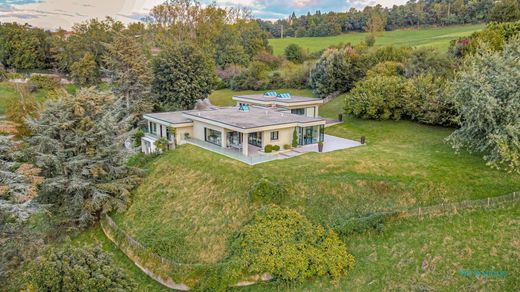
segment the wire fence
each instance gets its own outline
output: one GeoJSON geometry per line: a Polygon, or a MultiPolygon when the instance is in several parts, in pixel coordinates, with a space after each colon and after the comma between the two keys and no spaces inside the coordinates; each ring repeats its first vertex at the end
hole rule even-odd
{"type": "Polygon", "coordinates": [[[490,208],[517,202],[520,198],[520,192],[513,192],[513,193],[506,195],[495,197],[490,197],[483,199],[469,200],[453,203],[444,203],[436,205],[424,207],[418,207],[400,211],[398,217],[402,218],[427,216],[436,216],[452,214],[457,214],[461,210],[480,208],[490,208]]]}

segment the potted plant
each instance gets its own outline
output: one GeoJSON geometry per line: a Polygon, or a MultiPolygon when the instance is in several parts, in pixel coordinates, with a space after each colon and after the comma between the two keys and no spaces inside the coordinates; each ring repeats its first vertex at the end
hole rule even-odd
{"type": "Polygon", "coordinates": [[[318,148],[319,152],[322,152],[323,150],[324,143],[321,141],[319,141],[318,144],[318,148]]]}

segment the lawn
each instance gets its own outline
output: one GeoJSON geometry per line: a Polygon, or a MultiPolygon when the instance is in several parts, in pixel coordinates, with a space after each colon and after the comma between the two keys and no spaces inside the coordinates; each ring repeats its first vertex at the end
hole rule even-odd
{"type": "MultiPolygon", "coordinates": [[[[228,89],[217,90],[213,91],[209,97],[210,100],[213,105],[222,106],[232,106],[236,105],[236,101],[232,100],[232,96],[238,95],[255,94],[260,94],[266,91],[255,91],[251,90],[241,91],[235,91],[228,89]]],[[[293,95],[305,96],[314,97],[314,95],[310,89],[278,89],[277,92],[287,92],[293,95]]]]}
{"type": "MultiPolygon", "coordinates": [[[[380,36],[376,37],[376,46],[388,45],[403,46],[428,47],[432,47],[442,51],[446,51],[450,41],[459,37],[471,34],[473,32],[483,29],[484,25],[478,24],[476,25],[464,25],[435,28],[409,29],[398,30],[383,32],[380,36]]],[[[345,43],[357,44],[364,41],[367,33],[349,33],[341,35],[326,37],[310,37],[298,38],[270,39],[269,44],[273,47],[274,55],[281,55],[286,47],[290,44],[294,43],[298,44],[311,52],[319,51],[332,45],[337,45],[341,43],[345,43]]]]}
{"type": "MultiPolygon", "coordinates": [[[[161,255],[183,262],[217,262],[226,256],[226,245],[229,239],[260,205],[249,203],[247,192],[257,179],[263,176],[287,182],[290,194],[284,205],[298,210],[312,221],[326,226],[352,216],[356,214],[421,206],[501,195],[520,190],[520,175],[512,175],[489,168],[479,156],[465,153],[457,155],[443,140],[451,133],[450,129],[422,125],[407,121],[371,121],[347,119],[345,123],[326,129],[329,134],[358,140],[361,135],[368,137],[366,146],[323,154],[313,153],[289,159],[251,166],[193,146],[183,146],[156,159],[147,166],[148,174],[143,184],[134,192],[132,203],[127,212],[115,216],[116,221],[135,238],[161,255]]],[[[341,110],[340,100],[335,100],[335,109],[341,110]]],[[[328,104],[324,109],[332,114],[337,112],[327,108],[328,104]]]]}
{"type": "MultiPolygon", "coordinates": [[[[5,82],[0,82],[0,114],[5,114],[5,104],[8,99],[12,97],[18,97],[18,93],[17,93],[15,85],[13,83],[5,82]]],[[[47,92],[44,90],[40,89],[33,93],[36,98],[37,101],[42,102],[46,99],[47,92]]]]}
{"type": "MultiPolygon", "coordinates": [[[[285,291],[335,291],[339,290],[354,291],[515,291],[520,285],[520,240],[517,227],[520,223],[520,202],[504,208],[466,212],[451,216],[421,219],[415,218],[403,221],[398,221],[387,224],[383,233],[368,233],[355,235],[347,240],[349,251],[356,257],[356,265],[353,271],[338,284],[333,284],[326,280],[316,281],[292,288],[286,287],[285,291]],[[491,272],[486,276],[477,277],[476,272],[491,272]]],[[[240,290],[249,291],[267,291],[280,290],[272,284],[263,284],[240,290]]]]}

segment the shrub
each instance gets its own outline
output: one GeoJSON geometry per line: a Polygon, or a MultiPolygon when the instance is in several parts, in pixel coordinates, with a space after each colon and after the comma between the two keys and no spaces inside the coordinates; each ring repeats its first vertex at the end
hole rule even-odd
{"type": "Polygon", "coordinates": [[[293,148],[298,146],[298,135],[296,129],[296,127],[293,132],[292,146],[293,148]]]}
{"type": "Polygon", "coordinates": [[[376,38],[375,38],[374,34],[370,33],[372,34],[368,34],[365,38],[365,42],[368,47],[370,47],[374,46],[375,42],[376,42],[376,38]]]}
{"type": "Polygon", "coordinates": [[[302,64],[295,64],[291,62],[285,62],[280,70],[281,79],[283,80],[283,87],[288,88],[309,88],[309,75],[314,64],[310,62],[306,62],[302,64]]]}
{"type": "Polygon", "coordinates": [[[144,133],[143,129],[139,128],[140,129],[137,129],[133,136],[133,141],[134,147],[138,147],[141,146],[141,138],[145,136],[145,131],[144,133]]]}
{"type": "Polygon", "coordinates": [[[254,184],[253,184],[249,191],[249,196],[251,201],[255,202],[272,203],[280,203],[284,201],[288,193],[287,189],[283,183],[276,181],[272,181],[266,178],[261,178],[254,184]]]}
{"type": "Polygon", "coordinates": [[[263,63],[267,65],[270,69],[274,70],[280,67],[282,60],[280,57],[275,56],[270,53],[266,51],[260,51],[253,59],[253,61],[258,61],[263,63]]]}
{"type": "Polygon", "coordinates": [[[303,48],[296,44],[290,44],[285,48],[284,53],[287,60],[298,64],[302,64],[305,60],[306,56],[305,51],[303,48]]]}
{"type": "Polygon", "coordinates": [[[396,76],[391,76],[376,75],[376,76],[367,78],[362,81],[358,82],[352,91],[346,95],[345,102],[345,112],[354,116],[367,119],[386,120],[391,119],[398,120],[408,113],[411,96],[413,89],[409,81],[402,77],[396,76]]]}
{"type": "Polygon", "coordinates": [[[49,250],[30,264],[27,279],[28,285],[38,291],[128,291],[135,290],[136,286],[132,279],[126,275],[124,271],[114,265],[110,254],[105,252],[99,247],[94,248],[90,247],[85,248],[71,247],[60,249],[49,250]]]}
{"type": "Polygon", "coordinates": [[[273,151],[279,151],[280,150],[280,146],[278,145],[273,145],[273,151]]]}
{"type": "Polygon", "coordinates": [[[7,71],[4,70],[0,68],[0,82],[7,80],[7,71]]]}
{"type": "Polygon", "coordinates": [[[36,89],[40,89],[51,90],[56,88],[60,86],[60,78],[57,76],[49,76],[38,74],[33,74],[29,79],[29,84],[30,86],[35,88],[36,89]]]}
{"type": "Polygon", "coordinates": [[[292,147],[288,144],[284,144],[283,147],[285,150],[288,150],[292,147]]]}
{"type": "Polygon", "coordinates": [[[166,138],[162,137],[160,138],[154,142],[154,144],[159,152],[164,152],[168,150],[169,150],[169,142],[166,138]]]}
{"type": "Polygon", "coordinates": [[[266,146],[265,144],[264,151],[266,153],[271,153],[273,150],[273,146],[269,144],[267,144],[266,146]]]}
{"type": "Polygon", "coordinates": [[[332,228],[342,237],[346,237],[354,233],[363,233],[372,230],[379,232],[383,232],[385,222],[397,214],[396,212],[380,212],[378,213],[373,213],[362,216],[355,217],[342,221],[333,224],[332,228]]]}
{"type": "Polygon", "coordinates": [[[272,205],[262,209],[254,215],[252,220],[240,231],[231,245],[231,257],[237,262],[240,269],[247,275],[268,273],[276,279],[291,282],[301,282],[312,277],[329,276],[336,280],[353,268],[355,260],[353,256],[349,254],[345,245],[332,230],[327,231],[321,226],[314,226],[307,218],[292,210],[272,205]]]}

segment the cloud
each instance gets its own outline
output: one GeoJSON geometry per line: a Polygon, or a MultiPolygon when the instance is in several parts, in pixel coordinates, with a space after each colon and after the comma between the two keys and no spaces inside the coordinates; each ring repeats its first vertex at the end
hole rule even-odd
{"type": "MultiPolygon", "coordinates": [[[[24,22],[48,29],[69,28],[75,23],[92,18],[103,18],[110,16],[125,23],[134,22],[146,16],[152,7],[165,1],[163,0],[0,0],[0,22],[9,22],[13,21],[24,22]]],[[[299,16],[308,12],[313,13],[318,10],[324,13],[331,11],[346,11],[352,7],[359,8],[378,3],[384,6],[391,6],[395,4],[403,4],[407,0],[215,0],[217,4],[222,7],[239,6],[251,8],[254,16],[265,19],[277,19],[287,17],[294,12],[299,16]]],[[[214,0],[199,0],[207,5],[214,0]]]]}

